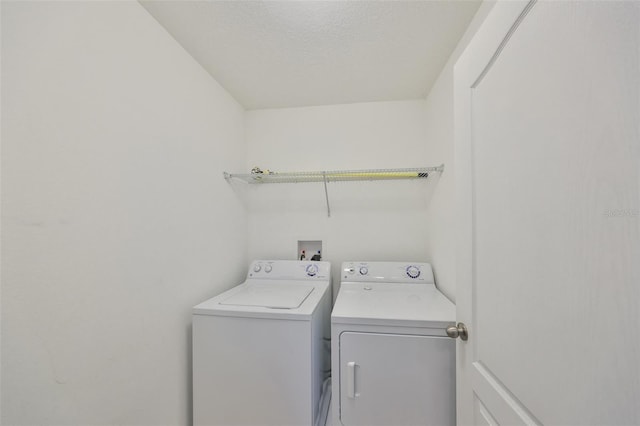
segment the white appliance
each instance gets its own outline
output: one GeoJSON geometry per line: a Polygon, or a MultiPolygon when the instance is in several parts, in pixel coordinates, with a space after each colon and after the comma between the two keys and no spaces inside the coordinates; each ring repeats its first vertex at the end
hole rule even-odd
{"type": "Polygon", "coordinates": [[[331,316],[332,340],[332,420],[334,425],[455,425],[455,341],[446,336],[446,328],[455,322],[455,306],[435,286],[431,266],[425,263],[381,262],[346,262],[342,264],[340,289],[331,316]]]}
{"type": "Polygon", "coordinates": [[[252,261],[245,282],[193,308],[193,405],[194,425],[313,425],[318,416],[323,381],[330,367],[328,346],[325,342],[329,335],[330,295],[331,275],[329,262],[279,261],[252,261]]]}

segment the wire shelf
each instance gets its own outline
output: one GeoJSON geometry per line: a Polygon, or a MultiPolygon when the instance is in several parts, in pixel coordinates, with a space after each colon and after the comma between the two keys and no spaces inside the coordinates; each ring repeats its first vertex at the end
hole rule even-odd
{"type": "Polygon", "coordinates": [[[431,173],[444,171],[444,163],[443,165],[432,167],[385,169],[352,170],[332,171],[290,172],[266,172],[260,173],[238,174],[224,173],[225,180],[236,179],[249,184],[290,183],[327,182],[352,181],[402,180],[407,179],[426,179],[431,173]]]}
{"type": "Polygon", "coordinates": [[[238,180],[248,184],[293,183],[323,182],[327,208],[327,216],[330,217],[331,213],[327,183],[329,182],[352,181],[375,181],[392,180],[427,179],[431,173],[440,173],[444,171],[444,164],[441,165],[433,167],[384,169],[353,170],[331,171],[295,172],[280,172],[262,171],[254,172],[247,174],[231,174],[224,171],[224,177],[227,181],[238,180]]]}

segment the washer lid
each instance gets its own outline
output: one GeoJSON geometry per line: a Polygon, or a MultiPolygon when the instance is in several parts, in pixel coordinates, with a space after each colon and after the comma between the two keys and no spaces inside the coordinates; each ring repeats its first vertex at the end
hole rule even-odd
{"type": "Polygon", "coordinates": [[[311,293],[314,289],[314,285],[302,284],[274,283],[261,283],[259,284],[249,284],[220,302],[221,305],[242,306],[251,306],[278,309],[294,309],[300,307],[304,301],[311,293]]]}

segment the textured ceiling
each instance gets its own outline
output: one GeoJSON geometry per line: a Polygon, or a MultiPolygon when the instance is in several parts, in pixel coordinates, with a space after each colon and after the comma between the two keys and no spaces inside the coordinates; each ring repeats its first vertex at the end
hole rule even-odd
{"type": "Polygon", "coordinates": [[[201,65],[247,109],[302,106],[421,98],[427,94],[480,4],[480,1],[234,1],[140,0],[140,2],[201,65]]]}

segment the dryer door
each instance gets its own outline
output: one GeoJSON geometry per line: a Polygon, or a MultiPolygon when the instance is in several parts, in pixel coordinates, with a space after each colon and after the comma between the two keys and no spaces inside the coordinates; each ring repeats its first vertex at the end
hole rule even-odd
{"type": "Polygon", "coordinates": [[[345,332],[340,335],[340,419],[343,425],[455,425],[455,344],[452,339],[441,337],[368,333],[345,332]]]}

